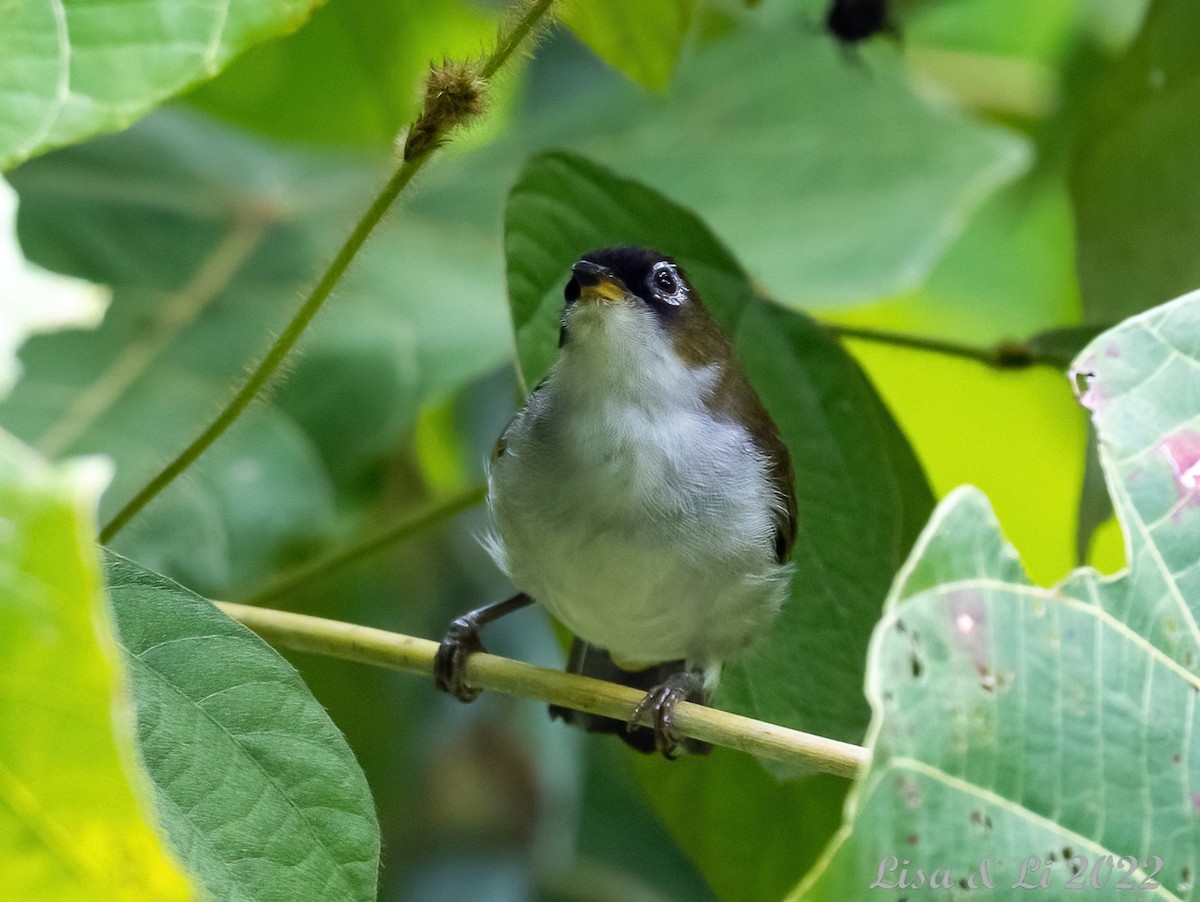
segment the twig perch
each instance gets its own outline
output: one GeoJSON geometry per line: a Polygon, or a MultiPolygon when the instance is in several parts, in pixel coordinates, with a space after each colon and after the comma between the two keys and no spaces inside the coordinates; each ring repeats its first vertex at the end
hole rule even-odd
{"type": "MultiPolygon", "coordinates": [[[[224,602],[217,606],[268,641],[279,646],[425,675],[432,681],[433,658],[439,644],[434,641],[318,617],[224,602]]],[[[758,757],[846,777],[854,777],[869,760],[869,752],[862,747],[790,729],[697,704],[682,702],[675,710],[675,726],[681,734],[716,745],[743,751],[758,757]]],[[[627,720],[643,694],[637,690],[586,677],[538,667],[481,652],[468,659],[465,676],[471,685],[623,720],[627,720]]]]}

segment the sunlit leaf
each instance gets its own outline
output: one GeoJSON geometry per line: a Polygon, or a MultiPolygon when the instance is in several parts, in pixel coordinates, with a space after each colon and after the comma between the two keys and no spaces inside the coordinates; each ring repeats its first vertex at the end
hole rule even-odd
{"type": "MultiPolygon", "coordinates": [[[[1080,320],[1078,289],[1072,257],[1074,230],[1066,188],[1059,181],[1035,177],[995,193],[937,264],[924,286],[912,295],[840,313],[837,321],[883,331],[945,340],[955,344],[991,349],[1006,340],[1029,341],[1031,349],[1060,356],[1060,368],[1041,366],[1000,371],[971,360],[876,342],[847,340],[848,349],[860,361],[916,451],[936,493],[942,497],[964,482],[983,488],[1005,525],[1007,534],[1023,550],[1027,570],[1040,582],[1052,583],[1076,565],[1076,538],[1087,421],[1074,399],[1064,373],[1072,355],[1084,345],[1086,330],[1055,328],[1080,320]]],[[[1115,570],[1122,562],[1119,556],[1103,565],[1115,570]]]]}
{"type": "Polygon", "coordinates": [[[53,466],[0,430],[0,866],[4,896],[14,899],[182,900],[190,897],[188,885],[164,848],[150,817],[149,785],[138,768],[129,730],[131,719],[108,622],[93,537],[96,499],[107,478],[107,467],[95,460],[53,466]]]}

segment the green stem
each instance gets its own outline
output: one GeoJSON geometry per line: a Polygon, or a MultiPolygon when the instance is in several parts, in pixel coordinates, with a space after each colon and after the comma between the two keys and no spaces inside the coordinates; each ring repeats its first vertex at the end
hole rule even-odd
{"type": "Polygon", "coordinates": [[[284,574],[274,582],[245,599],[245,604],[260,605],[294,591],[299,586],[355,563],[393,544],[401,542],[445,519],[478,504],[487,496],[487,485],[478,485],[447,499],[431,505],[423,511],[402,520],[375,535],[284,574]]]}
{"type": "Polygon", "coordinates": [[[403,162],[371,204],[298,311],[230,402],[203,432],[122,507],[100,532],[100,543],[107,543],[156,496],[196,461],[241,415],[272,378],[348,268],[367,238],[401,192],[429,157],[403,162]]]}
{"type": "MultiPolygon", "coordinates": [[[[364,214],[294,316],[233,398],[205,430],[132,497],[100,531],[100,542],[106,543],[119,533],[143,508],[195,462],[245,411],[272,379],[285,359],[345,273],[369,236],[401,193],[430,157],[438,145],[432,143],[424,153],[403,160],[364,214]]],[[[522,42],[535,32],[554,0],[539,0],[528,6],[511,28],[502,32],[494,49],[483,62],[480,71],[485,78],[490,78],[508,61],[522,42]]]]}
{"type": "MultiPolygon", "coordinates": [[[[286,648],[415,673],[432,680],[433,659],[439,644],[433,641],[318,617],[222,602],[218,607],[272,643],[286,648]]],[[[682,735],[776,761],[846,777],[854,777],[869,761],[869,752],[862,747],[786,728],[697,704],[681,702],[675,710],[674,728],[682,735]]],[[[471,686],[542,701],[620,720],[628,720],[644,694],[634,689],[559,671],[542,668],[484,653],[475,653],[467,660],[465,678],[471,686]]]]}

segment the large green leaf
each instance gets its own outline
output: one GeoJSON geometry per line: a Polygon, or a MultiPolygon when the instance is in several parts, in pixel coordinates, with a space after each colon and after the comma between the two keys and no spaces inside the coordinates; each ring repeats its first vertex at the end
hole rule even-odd
{"type": "MultiPolygon", "coordinates": [[[[716,704],[842,739],[860,739],[868,717],[860,689],[866,644],[891,580],[933,502],[909,447],[851,359],[806,317],[758,299],[738,264],[695,216],[652,191],[570,154],[550,154],[533,159],[511,192],[506,222],[510,293],[522,372],[531,385],[544,373],[554,355],[564,276],[581,253],[608,245],[630,243],[653,246],[679,259],[714,315],[733,336],[740,358],[787,441],[796,467],[800,528],[794,556],[797,569],[791,598],[773,630],[745,661],[727,668],[716,704]]],[[[724,806],[708,795],[738,791],[794,811],[806,795],[803,789],[785,795],[762,768],[742,769],[722,755],[690,769],[690,791],[666,790],[660,774],[647,773],[648,790],[715,886],[743,886],[746,899],[787,886],[804,868],[801,853],[781,863],[782,872],[759,870],[734,850],[777,823],[757,810],[741,830],[729,830],[724,806]],[[698,807],[707,815],[683,816],[698,807]]]]}
{"type": "MultiPolygon", "coordinates": [[[[348,228],[380,170],[357,160],[297,153],[217,127],[195,116],[158,114],[130,131],[32,161],[12,175],[22,195],[21,234],[29,256],[49,267],[113,285],[115,299],[101,330],[33,339],[22,352],[27,376],[0,412],[9,429],[52,452],[103,451],[117,462],[117,477],[102,509],[109,515],[201,429],[296,306],[300,294],[348,228]]],[[[228,593],[264,577],[275,565],[331,532],[333,478],[357,474],[393,448],[410,427],[420,404],[439,397],[502,361],[510,346],[498,273],[491,271],[478,234],[462,228],[451,243],[436,218],[396,217],[384,225],[345,280],[292,370],[298,387],[253,413],[120,537],[113,547],[211,594],[228,593]]]]}
{"type": "Polygon", "coordinates": [[[1143,314],[1098,337],[1076,360],[1083,402],[1093,413],[1102,463],[1129,549],[1130,569],[1111,579],[1084,568],[1051,590],[1031,586],[982,495],[970,488],[951,494],[934,516],[889,598],[888,612],[872,639],[867,688],[875,713],[871,736],[874,758],[847,805],[847,825],[796,897],[842,899],[862,892],[883,870],[886,883],[895,887],[900,869],[886,867],[891,855],[925,868],[925,886],[908,888],[909,899],[946,898],[932,883],[933,868],[950,868],[952,880],[967,879],[985,861],[998,898],[1021,880],[1062,892],[1076,868],[1091,898],[1129,898],[1109,864],[1129,855],[1123,874],[1162,885],[1145,897],[1194,899],[1200,842],[1200,748],[1191,729],[1200,699],[1200,608],[1197,462],[1200,457],[1200,399],[1178,387],[1194,383],[1200,363],[1200,296],[1198,292],[1143,314]]]}
{"type": "Polygon", "coordinates": [[[374,900],[379,856],[379,831],[370,791],[348,745],[292,667],[261,639],[217,610],[210,602],[124,558],[108,555],[106,573],[118,635],[133,689],[141,756],[155,784],[159,816],[182,860],[214,899],[253,902],[307,900],[374,900]]]}
{"type": "Polygon", "coordinates": [[[93,536],[95,503],[108,469],[96,460],[55,467],[0,430],[0,868],[5,897],[13,899],[81,899],[160,900],[189,898],[189,888],[146,817],[150,812],[149,787],[139,771],[128,731],[130,716],[106,614],[93,536]]]}
{"type": "Polygon", "coordinates": [[[189,4],[168,0],[96,4],[78,0],[45,3],[16,1],[4,4],[0,32],[0,169],[5,169],[37,153],[96,133],[123,128],[161,101],[189,85],[215,74],[237,53],[268,38],[294,30],[308,18],[315,4],[310,0],[209,0],[189,4]]]}
{"type": "Polygon", "coordinates": [[[1079,231],[1078,263],[1085,310],[1092,322],[1112,322],[1200,285],[1200,258],[1192,251],[1200,240],[1200,216],[1196,199],[1200,193],[1200,57],[1195,36],[1200,32],[1200,6],[1191,0],[1155,0],[1141,33],[1120,64],[1100,83],[1086,111],[1073,161],[1072,186],[1079,231]]]}

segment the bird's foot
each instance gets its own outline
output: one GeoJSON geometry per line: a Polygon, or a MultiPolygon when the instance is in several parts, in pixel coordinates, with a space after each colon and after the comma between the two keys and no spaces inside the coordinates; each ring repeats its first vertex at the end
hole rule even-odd
{"type": "Polygon", "coordinates": [[[442,639],[434,658],[434,677],[437,688],[465,703],[476,699],[482,690],[465,684],[466,663],[471,654],[485,650],[479,635],[481,627],[471,612],[453,621],[442,639]]]}
{"type": "Polygon", "coordinates": [[[673,674],[661,683],[651,688],[634,710],[627,725],[627,731],[632,732],[643,725],[639,722],[648,715],[654,736],[655,748],[668,760],[676,759],[682,749],[697,754],[706,754],[711,746],[706,743],[680,736],[674,729],[674,709],[681,700],[703,704],[707,702],[701,677],[693,672],[684,671],[673,674]]]}
{"type": "Polygon", "coordinates": [[[465,682],[466,663],[471,655],[484,650],[480,635],[482,628],[497,619],[532,603],[531,597],[521,593],[509,599],[473,610],[453,621],[444,636],[435,655],[433,669],[436,687],[465,703],[475,700],[482,691],[478,688],[470,686],[465,682]]]}

